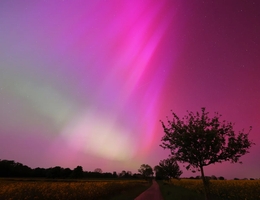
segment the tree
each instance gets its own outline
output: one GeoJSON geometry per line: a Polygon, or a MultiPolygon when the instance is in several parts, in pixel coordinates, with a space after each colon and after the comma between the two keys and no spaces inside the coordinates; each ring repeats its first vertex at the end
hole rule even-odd
{"type": "MultiPolygon", "coordinates": [[[[61,175],[62,178],[69,178],[73,172],[70,168],[66,168],[62,170],[61,175]]],[[[74,173],[75,173],[75,172],[74,171],[74,173]]]]}
{"type": "Polygon", "coordinates": [[[33,171],[32,176],[35,177],[42,177],[40,178],[46,177],[46,169],[37,167],[38,168],[33,169],[33,171]]]}
{"type": "Polygon", "coordinates": [[[126,173],[126,171],[124,169],[119,175],[119,177],[125,177],[126,173]]]}
{"type": "Polygon", "coordinates": [[[220,120],[221,115],[215,113],[214,117],[210,118],[204,108],[201,108],[202,112],[193,113],[188,111],[188,115],[181,119],[172,111],[173,119],[171,120],[167,117],[167,125],[161,121],[165,134],[162,138],[162,143],[160,146],[171,151],[171,155],[178,161],[184,163],[188,163],[187,169],[193,168],[201,172],[201,176],[203,181],[205,192],[205,199],[208,199],[208,192],[207,181],[204,175],[204,167],[216,163],[220,163],[224,161],[230,161],[234,163],[238,162],[241,156],[249,152],[248,150],[254,143],[248,139],[248,135],[252,128],[251,126],[248,133],[244,133],[244,129],[236,135],[233,129],[233,123],[220,120]]]}
{"type": "Polygon", "coordinates": [[[115,170],[113,173],[113,178],[117,178],[118,176],[115,170]]]}
{"type": "Polygon", "coordinates": [[[142,164],[140,167],[140,169],[138,169],[138,172],[146,179],[147,179],[153,175],[153,170],[150,165],[146,164],[142,164]]]}
{"type": "Polygon", "coordinates": [[[132,172],[131,171],[127,171],[123,170],[119,175],[119,177],[124,178],[131,178],[132,176],[132,172]]]}
{"type": "Polygon", "coordinates": [[[128,178],[132,177],[132,175],[133,175],[131,171],[128,171],[127,170],[126,175],[128,178]]]}
{"type": "Polygon", "coordinates": [[[32,169],[29,167],[18,162],[16,162],[12,160],[0,160],[0,177],[28,177],[32,176],[32,169]]]}
{"type": "Polygon", "coordinates": [[[61,174],[62,168],[60,166],[56,166],[54,167],[49,169],[48,171],[49,173],[48,174],[49,178],[61,178],[61,174]]]}
{"type": "Polygon", "coordinates": [[[82,178],[84,173],[83,174],[83,170],[82,166],[77,166],[77,167],[73,169],[71,176],[74,178],[82,178]]]}
{"type": "Polygon", "coordinates": [[[102,173],[102,169],[100,168],[96,168],[94,171],[94,172],[102,174],[100,173],[102,173]]]}
{"type": "Polygon", "coordinates": [[[157,180],[161,180],[166,179],[164,172],[162,168],[163,167],[161,167],[158,165],[157,165],[154,167],[155,177],[157,180]]]}
{"type": "Polygon", "coordinates": [[[171,157],[160,161],[159,164],[160,170],[163,175],[163,177],[167,179],[168,181],[171,178],[179,178],[182,173],[182,172],[179,167],[179,166],[176,161],[174,157],[171,157]]]}

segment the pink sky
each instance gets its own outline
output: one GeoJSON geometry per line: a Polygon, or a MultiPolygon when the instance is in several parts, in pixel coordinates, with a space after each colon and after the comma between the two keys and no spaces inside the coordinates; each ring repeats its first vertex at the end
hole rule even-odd
{"type": "MultiPolygon", "coordinates": [[[[58,1],[29,0],[22,3],[18,0],[0,1],[0,159],[15,160],[31,167],[51,167],[58,166],[74,168],[80,164],[85,171],[92,171],[97,167],[109,172],[127,170],[134,172],[144,163],[154,166],[167,157],[170,152],[159,147],[161,139],[164,133],[159,120],[165,120],[171,109],[180,116],[185,115],[187,110],[198,111],[204,106],[211,113],[216,111],[222,114],[224,119],[235,123],[235,130],[248,129],[253,126],[250,138],[257,144],[241,159],[243,165],[224,163],[206,167],[205,171],[206,175],[223,176],[227,178],[260,178],[259,142],[260,118],[260,13],[260,2],[236,0],[226,1],[222,0],[214,2],[208,1],[155,0],[135,1],[114,0],[84,1],[58,1]]],[[[183,170],[183,176],[194,176],[199,175],[183,170]]]]}

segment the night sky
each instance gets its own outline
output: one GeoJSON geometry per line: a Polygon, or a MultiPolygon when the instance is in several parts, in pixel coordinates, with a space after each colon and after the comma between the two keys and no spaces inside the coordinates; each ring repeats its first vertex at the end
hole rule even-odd
{"type": "MultiPolygon", "coordinates": [[[[129,1],[119,0],[44,0],[0,0],[0,159],[14,160],[32,168],[39,167],[47,168],[57,166],[74,168],[80,164],[84,171],[92,171],[96,168],[100,168],[105,172],[129,170],[135,173],[142,163],[148,164],[153,167],[168,156],[170,150],[164,150],[159,146],[164,133],[159,120],[166,121],[166,116],[171,116],[171,109],[182,118],[188,111],[199,111],[203,107],[212,114],[217,111],[222,115],[222,119],[233,122],[235,131],[252,128],[249,138],[257,144],[250,149],[250,153],[241,158],[243,165],[225,163],[213,165],[205,168],[205,175],[223,176],[227,178],[260,178],[260,44],[260,0],[218,0],[214,1],[190,0],[133,0],[129,1]]],[[[189,177],[199,175],[190,172],[183,168],[183,176],[189,177]]]]}

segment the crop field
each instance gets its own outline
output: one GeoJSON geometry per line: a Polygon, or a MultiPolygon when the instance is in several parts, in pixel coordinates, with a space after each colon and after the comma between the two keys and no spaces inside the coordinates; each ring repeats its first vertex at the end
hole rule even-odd
{"type": "Polygon", "coordinates": [[[97,180],[89,181],[57,181],[35,180],[0,180],[0,199],[6,199],[10,200],[23,199],[32,200],[30,199],[44,200],[49,199],[58,200],[69,199],[67,200],[86,199],[108,199],[113,196],[121,192],[139,187],[147,186],[147,181],[141,180],[105,180],[95,181],[97,180]]]}
{"type": "MultiPolygon", "coordinates": [[[[209,187],[211,195],[220,199],[231,200],[260,200],[260,180],[210,180],[209,187]]],[[[203,193],[203,185],[202,180],[198,180],[186,179],[176,180],[172,179],[170,183],[176,186],[180,186],[197,192],[199,193],[203,193]]]]}

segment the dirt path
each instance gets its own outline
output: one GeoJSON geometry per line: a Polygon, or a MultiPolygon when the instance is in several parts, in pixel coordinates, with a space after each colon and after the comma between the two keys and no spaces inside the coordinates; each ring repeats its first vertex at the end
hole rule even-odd
{"type": "Polygon", "coordinates": [[[161,194],[158,183],[154,180],[153,179],[153,183],[152,186],[142,193],[136,198],[134,199],[137,200],[163,200],[162,194],[161,194]]]}

